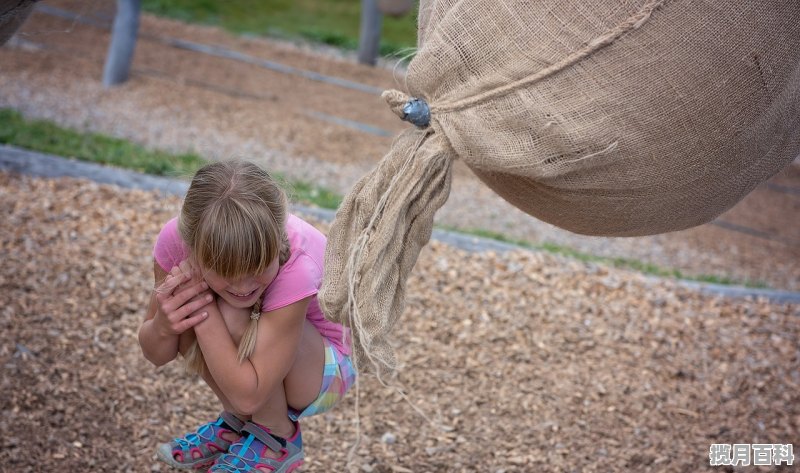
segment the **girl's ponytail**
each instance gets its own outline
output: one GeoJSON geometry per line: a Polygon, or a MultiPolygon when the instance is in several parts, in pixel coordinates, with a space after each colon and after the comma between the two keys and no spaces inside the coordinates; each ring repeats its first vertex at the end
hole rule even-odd
{"type": "Polygon", "coordinates": [[[237,357],[240,364],[241,363],[251,356],[256,346],[258,322],[261,314],[262,298],[260,297],[252,309],[250,317],[250,322],[241,339],[239,344],[237,357]]]}
{"type": "Polygon", "coordinates": [[[203,356],[196,339],[195,339],[183,355],[187,373],[201,375],[205,369],[205,364],[203,356]]]}

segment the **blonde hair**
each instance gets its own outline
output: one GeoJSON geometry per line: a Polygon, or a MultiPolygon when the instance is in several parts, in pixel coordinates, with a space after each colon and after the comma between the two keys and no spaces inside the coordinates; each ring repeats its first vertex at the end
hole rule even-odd
{"type": "MultiPolygon", "coordinates": [[[[226,279],[236,279],[262,273],[277,256],[281,266],[289,259],[290,249],[285,228],[288,211],[288,200],[285,192],[267,172],[255,164],[247,161],[232,160],[208,164],[197,171],[186,194],[178,223],[179,233],[197,263],[226,279]]],[[[249,357],[255,349],[258,317],[254,316],[241,339],[238,349],[238,359],[240,363],[249,357]]],[[[187,371],[200,374],[206,366],[196,339],[184,355],[187,371]]],[[[261,311],[261,297],[252,309],[261,311]]]]}

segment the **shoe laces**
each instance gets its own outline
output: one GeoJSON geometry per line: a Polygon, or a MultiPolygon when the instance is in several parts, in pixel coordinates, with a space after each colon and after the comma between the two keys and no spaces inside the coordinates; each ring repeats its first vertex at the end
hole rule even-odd
{"type": "Polygon", "coordinates": [[[176,438],[175,440],[179,447],[184,450],[187,450],[193,447],[199,447],[203,443],[203,439],[210,439],[214,433],[213,428],[215,426],[221,425],[221,420],[217,420],[217,421],[205,424],[198,429],[196,433],[190,433],[182,438],[176,438]],[[205,435],[210,432],[211,435],[207,436],[205,435]]]}
{"type": "Polygon", "coordinates": [[[215,472],[244,473],[242,472],[252,471],[251,463],[259,462],[259,455],[254,447],[263,446],[251,433],[245,440],[237,442],[231,446],[228,453],[218,458],[213,467],[215,472]],[[256,445],[252,446],[253,442],[258,442],[256,445]]]}

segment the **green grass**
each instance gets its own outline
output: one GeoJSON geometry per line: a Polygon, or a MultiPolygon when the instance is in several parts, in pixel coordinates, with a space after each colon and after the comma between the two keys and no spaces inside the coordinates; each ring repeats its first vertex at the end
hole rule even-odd
{"type": "Polygon", "coordinates": [[[0,109],[0,143],[12,145],[36,151],[98,163],[126,168],[150,174],[175,177],[192,175],[205,161],[196,154],[190,153],[176,155],[158,151],[152,151],[128,141],[93,133],[86,133],[63,128],[49,121],[25,119],[19,112],[11,109],[0,109]]]}
{"type": "Polygon", "coordinates": [[[305,181],[295,180],[288,180],[282,174],[272,173],[275,177],[289,193],[292,200],[297,202],[315,205],[322,208],[336,210],[342,202],[342,196],[328,189],[313,185],[305,181]]]}
{"type": "Polygon", "coordinates": [[[676,269],[663,268],[653,264],[630,258],[612,257],[603,257],[581,252],[571,248],[552,243],[533,244],[526,241],[512,239],[500,233],[481,229],[472,229],[462,230],[447,228],[450,230],[491,239],[530,249],[543,251],[581,261],[599,263],[619,268],[631,269],[642,273],[660,277],[671,278],[722,285],[738,285],[747,287],[765,289],[770,287],[762,281],[738,280],[727,277],[712,275],[687,275],[676,269]]]}
{"type": "MultiPolygon", "coordinates": [[[[360,0],[225,0],[143,0],[142,5],[143,11],[188,22],[218,26],[237,34],[248,34],[286,38],[300,38],[348,49],[357,49],[360,20],[360,0]]],[[[401,18],[383,17],[380,54],[391,55],[415,47],[417,31],[415,9],[401,18]]]]}

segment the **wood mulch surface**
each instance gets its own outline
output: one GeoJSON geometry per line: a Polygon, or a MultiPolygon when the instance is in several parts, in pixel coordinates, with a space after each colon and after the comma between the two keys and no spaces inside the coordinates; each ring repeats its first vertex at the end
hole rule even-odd
{"type": "MultiPolygon", "coordinates": [[[[708,447],[715,443],[800,443],[800,306],[707,297],[666,282],[654,283],[636,273],[537,253],[468,253],[434,242],[424,250],[409,284],[407,308],[396,334],[402,370],[393,382],[404,387],[410,402],[369,376],[360,378],[361,442],[355,457],[354,472],[669,472],[734,471],[708,467],[708,447]]],[[[152,286],[152,244],[161,225],[177,212],[180,200],[150,192],[126,190],[70,178],[44,179],[0,173],[0,260],[0,471],[169,472],[154,460],[154,446],[215,416],[220,408],[209,390],[176,362],[155,370],[140,354],[136,336],[152,286]]],[[[337,409],[303,423],[308,472],[345,471],[347,452],[355,439],[354,392],[337,409]]],[[[790,471],[787,466],[762,471],[790,471]]]]}
{"type": "MultiPolygon", "coordinates": [[[[711,443],[793,443],[798,456],[800,441],[800,306],[703,295],[668,282],[654,282],[635,272],[538,253],[467,253],[434,241],[425,249],[410,280],[406,311],[396,331],[401,369],[393,383],[408,393],[408,401],[367,374],[360,381],[360,440],[352,470],[363,472],[733,472],[730,468],[707,466],[711,443]]],[[[136,472],[171,471],[155,460],[153,447],[216,416],[220,408],[209,389],[175,363],[156,369],[142,358],[136,338],[152,285],[152,245],[159,227],[177,212],[181,201],[152,192],[132,191],[75,179],[41,179],[0,172],[0,430],[0,472],[57,471],[136,472]]],[[[286,175],[344,192],[381,157],[392,141],[319,119],[331,115],[395,132],[405,128],[376,96],[165,46],[158,38],[167,36],[221,46],[256,57],[381,88],[401,88],[402,78],[390,70],[358,66],[348,60],[268,40],[238,38],[216,29],[144,16],[130,83],[109,91],[99,83],[108,40],[108,30],[35,12],[21,31],[20,42],[0,47],[0,106],[18,109],[26,115],[174,151],[196,150],[210,159],[248,156],[286,175]]],[[[610,239],[576,236],[525,216],[493,195],[459,162],[452,194],[437,220],[450,227],[491,229],[530,242],[551,242],[596,255],[632,258],[685,272],[765,282],[775,288],[800,291],[800,163],[795,162],[721,217],[726,222],[756,231],[749,234],[713,225],[653,237],[610,239]]],[[[356,438],[354,391],[333,412],[303,421],[307,472],[345,472],[347,455],[356,438]]],[[[50,0],[45,4],[94,17],[113,15],[113,3],[93,0],[50,0]]],[[[792,467],[750,467],[746,471],[792,471],[792,467]]]]}

